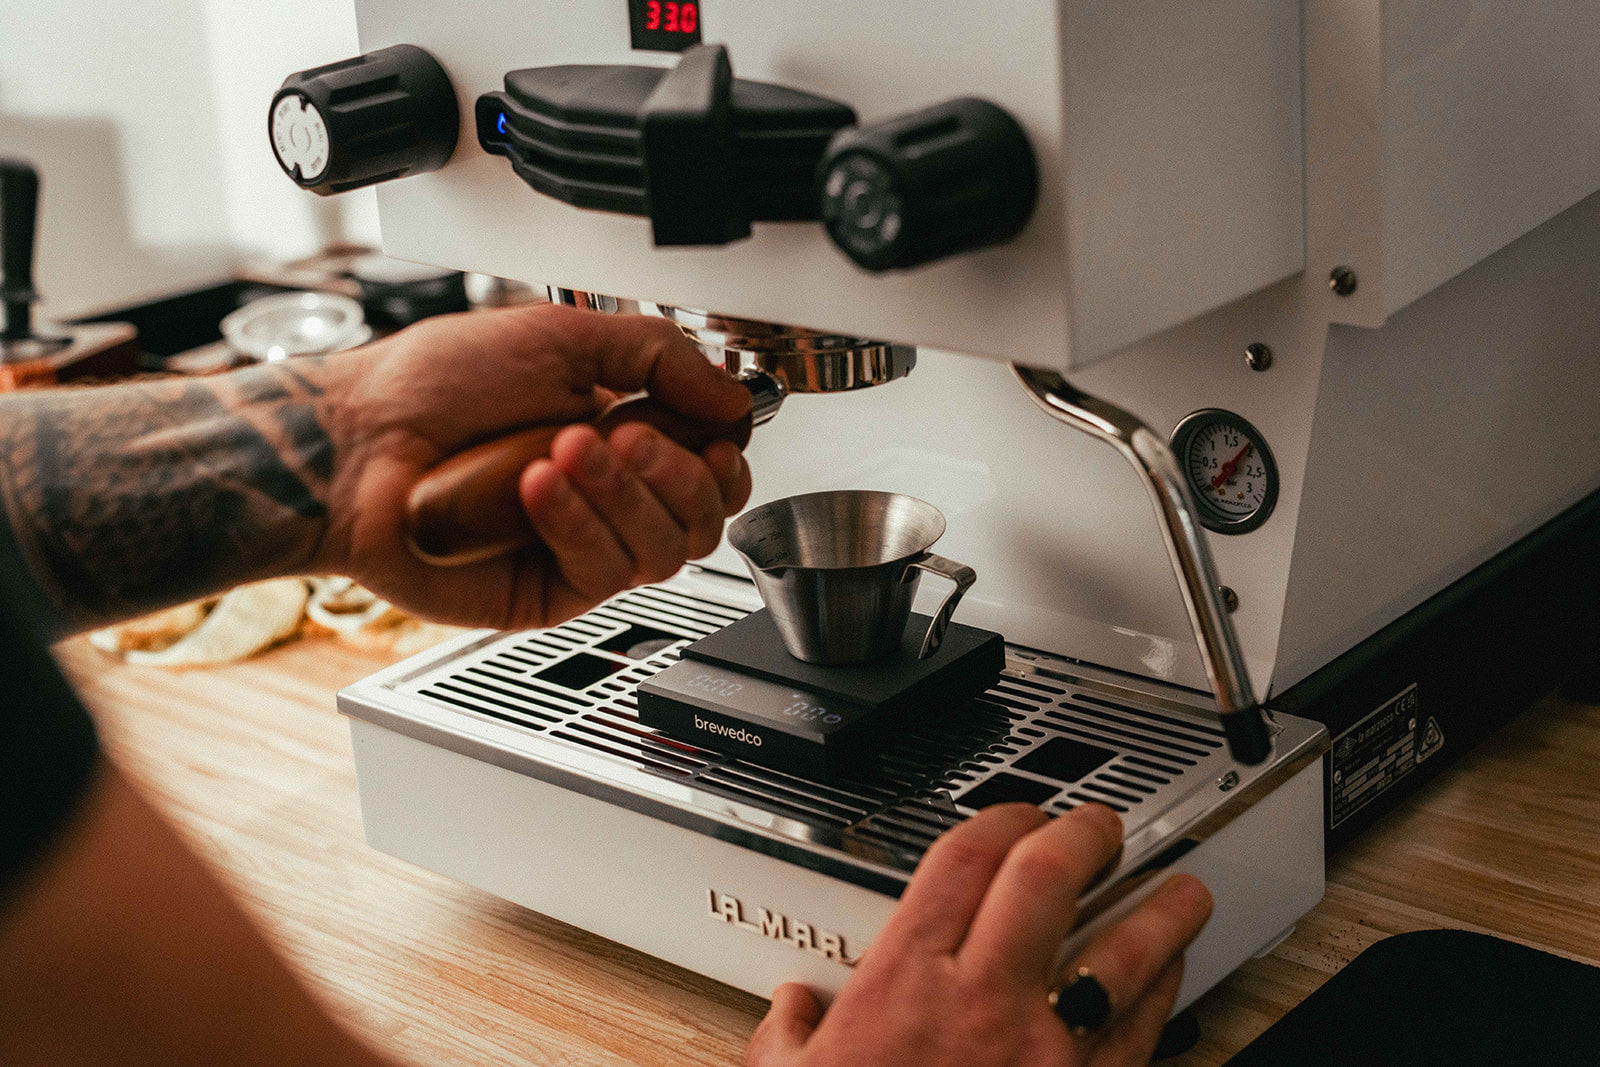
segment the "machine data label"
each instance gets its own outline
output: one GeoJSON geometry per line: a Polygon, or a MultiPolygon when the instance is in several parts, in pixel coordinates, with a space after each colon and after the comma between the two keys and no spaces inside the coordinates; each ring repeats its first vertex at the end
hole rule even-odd
{"type": "Polygon", "coordinates": [[[1333,740],[1329,774],[1329,803],[1330,827],[1335,827],[1393,786],[1443,745],[1443,736],[1437,721],[1420,715],[1417,684],[1413,684],[1333,740]]]}

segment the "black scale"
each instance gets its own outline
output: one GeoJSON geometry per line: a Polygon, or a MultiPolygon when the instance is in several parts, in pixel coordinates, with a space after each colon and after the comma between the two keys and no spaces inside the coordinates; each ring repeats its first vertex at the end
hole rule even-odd
{"type": "Polygon", "coordinates": [[[786,650],[768,611],[764,608],[684,648],[678,661],[638,685],[639,722],[696,746],[715,749],[776,770],[815,779],[834,778],[877,749],[909,715],[942,713],[991,686],[1004,666],[1004,641],[998,633],[952,623],[939,649],[925,661],[916,658],[929,617],[913,613],[897,652],[882,660],[856,666],[820,666],[797,660],[786,650]]]}

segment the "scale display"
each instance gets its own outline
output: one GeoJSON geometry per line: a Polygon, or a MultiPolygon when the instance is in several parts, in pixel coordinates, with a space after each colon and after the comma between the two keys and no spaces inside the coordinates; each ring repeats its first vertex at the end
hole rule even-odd
{"type": "Polygon", "coordinates": [[[701,4],[694,0],[628,0],[631,45],[634,49],[679,52],[702,42],[701,25],[701,4]]]}
{"type": "Polygon", "coordinates": [[[729,671],[685,658],[640,683],[637,692],[640,722],[689,743],[731,753],[791,773],[822,778],[836,771],[842,755],[840,743],[849,748],[851,728],[872,717],[872,709],[842,704],[803,689],[729,671]]]}
{"type": "Polygon", "coordinates": [[[726,714],[755,731],[769,728],[810,739],[836,731],[870,709],[834,700],[796,687],[742,674],[685,659],[641,683],[641,690],[671,697],[711,714],[726,714]]]}

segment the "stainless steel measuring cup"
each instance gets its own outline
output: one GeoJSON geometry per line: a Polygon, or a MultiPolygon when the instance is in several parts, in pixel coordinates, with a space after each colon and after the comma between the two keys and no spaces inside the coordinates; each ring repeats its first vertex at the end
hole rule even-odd
{"type": "Polygon", "coordinates": [[[899,647],[922,571],[950,579],[955,586],[939,607],[922,642],[919,658],[929,657],[938,649],[958,602],[977,577],[972,568],[926,551],[945,532],[945,517],[931,504],[903,494],[868,491],[831,491],[784,498],[747,511],[729,524],[728,542],[743,556],[788,652],[803,662],[831,665],[858,664],[885,657],[899,647]]]}

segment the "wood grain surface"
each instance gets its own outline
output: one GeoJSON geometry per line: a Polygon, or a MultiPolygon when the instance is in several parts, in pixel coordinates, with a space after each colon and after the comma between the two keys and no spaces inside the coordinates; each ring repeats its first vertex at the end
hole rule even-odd
{"type": "MultiPolygon", "coordinates": [[[[185,673],[120,665],[78,639],[57,651],[95,711],[108,749],[222,874],[332,1009],[380,1045],[411,1062],[433,1064],[735,1064],[766,1002],[376,852],[363,843],[347,726],[334,709],[334,693],[387,661],[312,638],[233,667],[185,673]]],[[[1219,1065],[1369,945],[1394,933],[1442,926],[1483,931],[1588,962],[1600,962],[1600,708],[1551,697],[1526,713],[1330,861],[1328,896],[1271,955],[1247,965],[1199,1002],[1202,1043],[1172,1065],[1219,1065]]]]}

